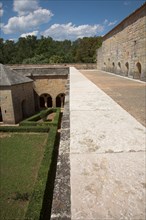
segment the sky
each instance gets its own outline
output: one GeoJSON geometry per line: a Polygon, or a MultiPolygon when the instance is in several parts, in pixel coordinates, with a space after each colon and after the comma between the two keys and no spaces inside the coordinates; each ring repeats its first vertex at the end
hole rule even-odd
{"type": "Polygon", "coordinates": [[[42,36],[47,37],[51,37],[55,40],[63,41],[65,39],[73,41],[79,38],[97,36],[102,36],[106,34],[124,19],[142,5],[146,1],[140,0],[0,0],[0,37],[6,40],[12,40],[17,41],[21,37],[25,37],[29,35],[35,35],[38,39],[42,36]]]}

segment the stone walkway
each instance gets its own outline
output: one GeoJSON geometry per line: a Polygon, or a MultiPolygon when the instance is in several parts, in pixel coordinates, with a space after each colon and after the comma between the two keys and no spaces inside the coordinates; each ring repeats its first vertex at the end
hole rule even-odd
{"type": "Polygon", "coordinates": [[[81,70],[80,72],[90,80],[108,95],[115,101],[123,108],[127,111],[142,124],[146,127],[146,82],[131,79],[127,77],[122,77],[118,75],[98,70],[81,70]]]}
{"type": "Polygon", "coordinates": [[[145,167],[145,146],[146,140],[145,131],[145,127],[122,108],[111,98],[74,68],[70,68],[70,173],[71,195],[71,220],[84,219],[84,220],[127,219],[138,220],[146,218],[145,213],[146,202],[145,197],[146,182],[145,175],[146,172],[145,167]]]}

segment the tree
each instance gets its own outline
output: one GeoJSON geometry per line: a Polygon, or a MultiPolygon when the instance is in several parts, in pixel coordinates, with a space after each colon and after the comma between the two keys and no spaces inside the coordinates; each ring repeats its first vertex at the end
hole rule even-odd
{"type": "Polygon", "coordinates": [[[50,64],[54,64],[63,63],[63,58],[62,57],[57,55],[54,55],[50,57],[49,62],[50,64]]]}
{"type": "Polygon", "coordinates": [[[14,41],[10,40],[6,40],[4,44],[3,45],[3,49],[2,53],[3,57],[3,63],[6,64],[13,63],[13,58],[15,55],[15,50],[16,52],[15,48],[15,44],[14,41]]]}
{"type": "Polygon", "coordinates": [[[53,40],[51,37],[47,37],[47,38],[42,36],[41,39],[37,39],[37,37],[35,36],[27,36],[26,38],[22,37],[19,38],[17,42],[11,41],[9,40],[5,41],[2,39],[0,39],[0,62],[6,64],[12,64],[17,63],[19,64],[24,63],[22,64],[28,63],[32,64],[55,63],[74,63],[72,62],[80,63],[78,62],[85,63],[92,63],[96,62],[96,49],[100,47],[102,43],[102,37],[85,37],[81,39],[80,38],[73,42],[69,41],[71,40],[57,41],[53,40]]]}
{"type": "Polygon", "coordinates": [[[4,59],[3,52],[4,42],[3,38],[0,38],[0,63],[4,64],[4,59]]]}

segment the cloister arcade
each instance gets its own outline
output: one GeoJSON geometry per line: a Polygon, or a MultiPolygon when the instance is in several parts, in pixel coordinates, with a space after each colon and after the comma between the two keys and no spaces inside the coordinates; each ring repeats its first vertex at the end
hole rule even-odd
{"type": "Polygon", "coordinates": [[[52,97],[50,95],[45,93],[46,94],[42,94],[40,97],[40,108],[44,108],[45,106],[45,108],[52,107],[52,97]]]}
{"type": "Polygon", "coordinates": [[[56,107],[60,107],[63,108],[64,106],[65,94],[64,93],[60,93],[56,98],[56,107]]]}
{"type": "Polygon", "coordinates": [[[55,107],[59,107],[63,108],[64,106],[65,94],[63,93],[58,94],[56,97],[57,98],[52,97],[50,94],[44,93],[45,94],[41,94],[39,98],[39,104],[40,108],[46,108],[55,107]]]}

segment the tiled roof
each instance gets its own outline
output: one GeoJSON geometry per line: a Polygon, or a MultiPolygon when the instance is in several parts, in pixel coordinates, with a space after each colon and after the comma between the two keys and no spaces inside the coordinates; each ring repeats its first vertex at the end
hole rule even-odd
{"type": "Polygon", "coordinates": [[[23,74],[18,73],[13,70],[12,70],[8,67],[4,66],[6,65],[0,64],[0,86],[8,86],[20,84],[31,82],[34,80],[31,80],[31,79],[27,77],[22,75],[23,74]]]}

